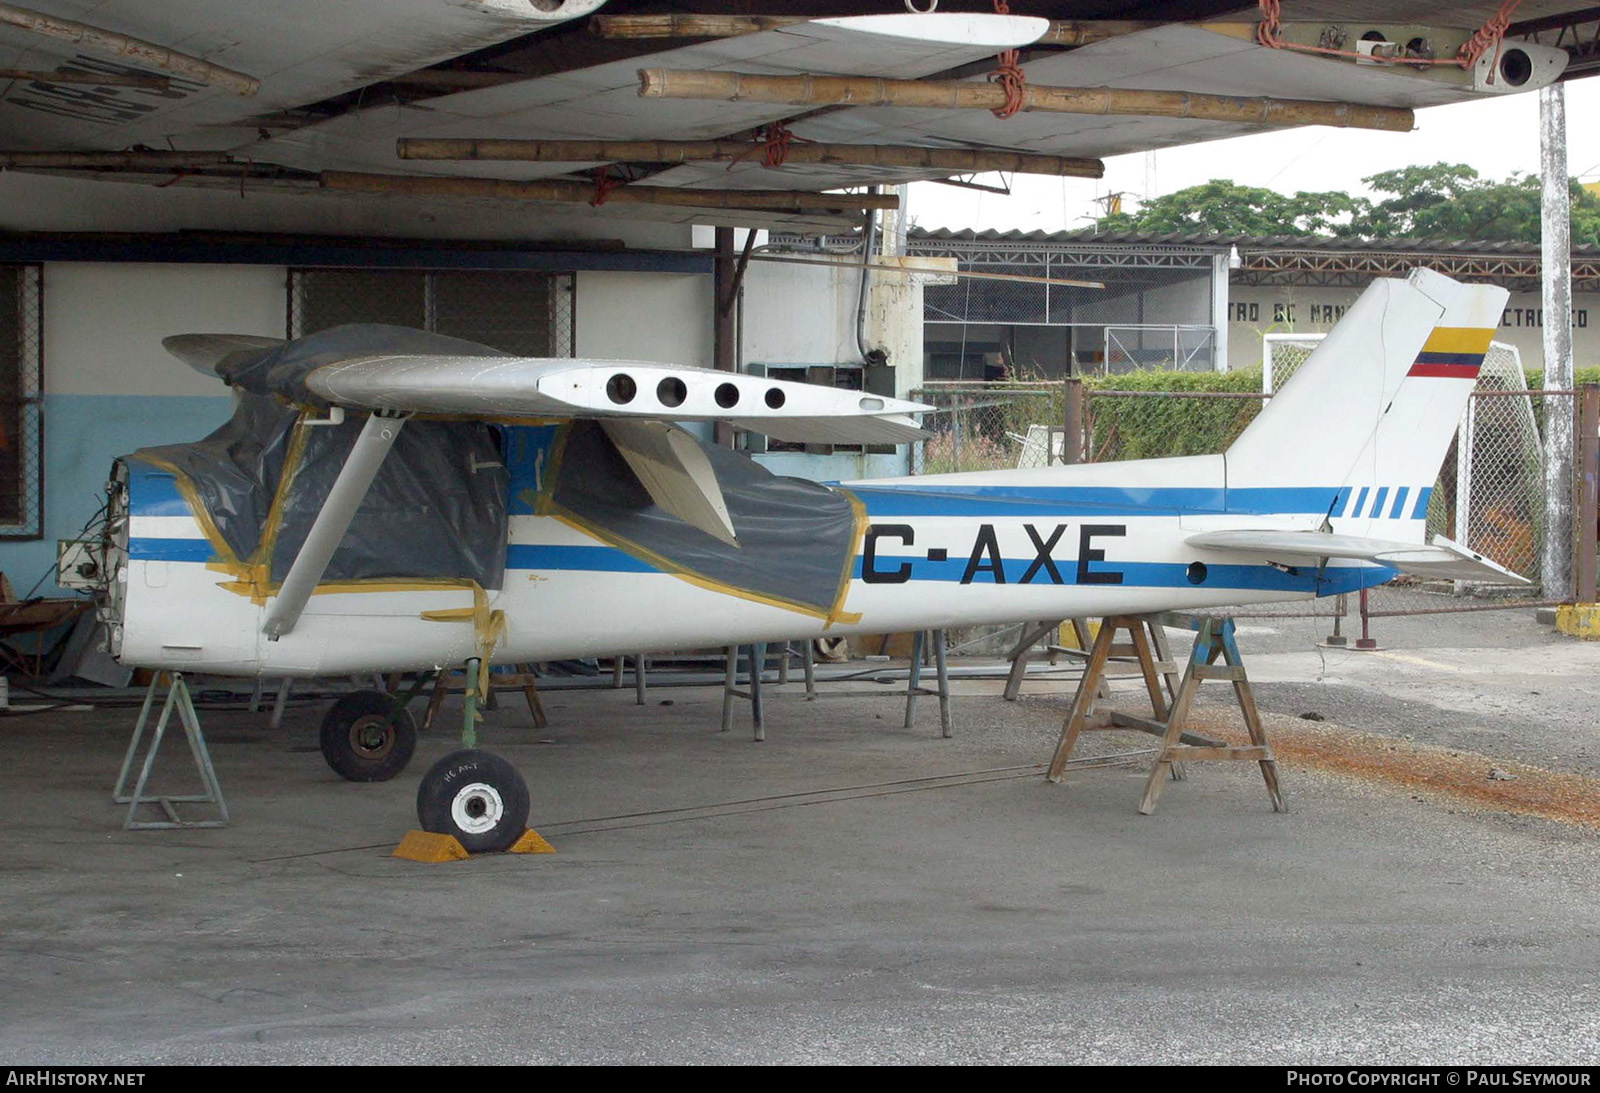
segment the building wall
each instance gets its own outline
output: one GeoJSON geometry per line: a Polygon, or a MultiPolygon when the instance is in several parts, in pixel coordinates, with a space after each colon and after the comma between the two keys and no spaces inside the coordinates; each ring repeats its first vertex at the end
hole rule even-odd
{"type": "MultiPolygon", "coordinates": [[[[1355,288],[1337,288],[1235,285],[1229,291],[1229,368],[1259,367],[1261,356],[1261,336],[1269,333],[1326,332],[1362,291],[1355,288]]],[[[1543,368],[1543,318],[1539,293],[1512,293],[1495,339],[1518,348],[1525,369],[1543,368]]],[[[1574,358],[1576,367],[1600,366],[1600,293],[1579,293],[1573,296],[1574,358]]]]}
{"type": "Polygon", "coordinates": [[[577,276],[575,320],[577,355],[581,357],[646,360],[697,367],[713,366],[712,278],[700,275],[621,272],[580,272],[577,276]]]}
{"type": "MultiPolygon", "coordinates": [[[[21,595],[53,569],[57,539],[72,538],[99,507],[112,459],[142,447],[197,439],[221,425],[231,413],[232,396],[222,381],[195,373],[163,350],[162,337],[183,332],[225,332],[284,337],[287,315],[286,268],[280,266],[54,262],[43,269],[44,475],[44,537],[41,541],[0,542],[0,565],[21,595]]],[[[699,366],[710,364],[709,277],[693,275],[619,272],[579,274],[576,337],[579,354],[656,360],[699,366]]],[[[52,577],[39,594],[58,593],[52,577]]]]}
{"type": "MultiPolygon", "coordinates": [[[[856,334],[861,272],[846,259],[832,265],[813,265],[752,261],[745,276],[742,314],[739,328],[741,365],[777,367],[858,365],[863,362],[856,334]]],[[[906,398],[921,385],[923,372],[922,279],[875,270],[868,294],[865,333],[868,344],[888,351],[895,396],[906,398]]],[[[902,445],[895,454],[771,452],[754,457],[776,473],[828,481],[907,474],[910,470],[910,447],[902,445]]],[[[880,264],[895,262],[895,258],[877,259],[880,264]]]]}
{"type": "Polygon", "coordinates": [[[213,330],[283,337],[285,325],[285,272],[282,268],[241,266],[47,263],[43,270],[44,540],[0,543],[0,565],[21,595],[49,573],[40,594],[55,592],[53,572],[57,540],[73,537],[99,508],[112,459],[140,447],[194,439],[219,426],[231,413],[232,397],[222,381],[202,376],[168,355],[159,345],[164,335],[213,330]]]}
{"type": "MultiPolygon", "coordinates": [[[[287,320],[287,269],[281,266],[160,263],[50,262],[43,268],[44,538],[39,541],[0,541],[0,566],[21,594],[50,573],[39,594],[56,594],[52,573],[58,539],[73,538],[104,500],[103,487],[113,459],[142,447],[197,439],[226,421],[233,398],[222,381],[195,373],[161,349],[162,338],[179,332],[228,332],[283,337],[287,320]]],[[[700,367],[712,365],[712,279],[700,274],[587,271],[577,274],[575,329],[577,354],[588,357],[649,360],[700,367]]],[[[746,328],[762,356],[775,363],[836,363],[859,360],[854,340],[855,288],[854,276],[795,267],[805,277],[754,277],[746,284],[746,328]]],[[[764,455],[779,472],[829,479],[905,472],[906,456],[817,456],[800,453],[764,455]]],[[[879,320],[915,318],[915,329],[895,328],[894,337],[920,344],[920,296],[882,305],[879,320]]],[[[906,352],[916,365],[911,384],[920,379],[920,356],[906,352]]]]}

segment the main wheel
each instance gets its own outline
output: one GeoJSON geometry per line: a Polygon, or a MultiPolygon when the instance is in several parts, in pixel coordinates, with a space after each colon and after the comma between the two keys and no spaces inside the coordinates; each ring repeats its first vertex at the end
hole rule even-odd
{"type": "Polygon", "coordinates": [[[328,765],[343,778],[357,782],[389,781],[406,768],[415,749],[417,738],[416,725],[409,711],[403,710],[390,717],[395,698],[377,691],[361,691],[342,696],[325,714],[320,731],[320,747],[328,765]]]}
{"type": "Polygon", "coordinates": [[[507,851],[526,830],[530,796],[525,782],[514,766],[497,755],[476,749],[454,751],[436,762],[423,777],[416,796],[419,825],[428,832],[453,835],[469,852],[507,851]]]}

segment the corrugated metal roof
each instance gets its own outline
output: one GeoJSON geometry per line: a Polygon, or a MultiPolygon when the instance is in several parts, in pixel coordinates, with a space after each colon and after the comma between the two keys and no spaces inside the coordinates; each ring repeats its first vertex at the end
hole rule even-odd
{"type": "MultiPolygon", "coordinates": [[[[1538,255],[1540,244],[1511,241],[1464,241],[1404,238],[1375,240],[1308,235],[1255,237],[1189,233],[1095,232],[1091,229],[1057,232],[914,228],[908,233],[909,241],[997,243],[1013,243],[1052,246],[1114,245],[1132,248],[1178,246],[1225,250],[1236,245],[1243,250],[1373,252],[1463,255],[1538,255]]],[[[1600,258],[1600,245],[1573,246],[1572,254],[1600,258]]]]}

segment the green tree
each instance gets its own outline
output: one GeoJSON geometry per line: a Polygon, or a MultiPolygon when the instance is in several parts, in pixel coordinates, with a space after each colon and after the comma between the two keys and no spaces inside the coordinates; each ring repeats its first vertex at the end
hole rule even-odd
{"type": "Polygon", "coordinates": [[[1104,231],[1177,232],[1248,236],[1323,234],[1333,231],[1343,218],[1357,211],[1360,200],[1341,192],[1301,192],[1290,196],[1266,188],[1241,186],[1229,180],[1215,180],[1143,202],[1135,213],[1116,213],[1100,219],[1097,226],[1104,231]]]}
{"type": "MultiPolygon", "coordinates": [[[[1538,178],[1520,172],[1503,181],[1484,180],[1470,165],[1441,163],[1380,172],[1362,179],[1375,194],[1371,199],[1335,191],[1282,194],[1266,188],[1241,186],[1227,180],[1216,180],[1144,202],[1135,212],[1111,214],[1098,220],[1100,230],[1156,233],[1179,232],[1235,236],[1318,235],[1376,240],[1403,238],[1538,242],[1540,237],[1540,184],[1538,178]]],[[[1600,198],[1570,180],[1573,245],[1600,245],[1600,198]]]]}
{"type": "MultiPolygon", "coordinates": [[[[1537,177],[1518,172],[1502,182],[1482,179],[1469,165],[1442,164],[1414,166],[1375,174],[1362,180],[1381,198],[1356,211],[1346,231],[1366,239],[1405,238],[1539,242],[1540,234],[1541,183],[1537,177]]],[[[1569,179],[1573,244],[1600,244],[1600,198],[1585,189],[1569,179]]]]}

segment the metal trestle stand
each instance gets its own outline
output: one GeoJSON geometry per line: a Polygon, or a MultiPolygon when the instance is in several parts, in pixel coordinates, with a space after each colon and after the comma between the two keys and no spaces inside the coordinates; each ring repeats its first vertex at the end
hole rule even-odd
{"type": "Polygon", "coordinates": [[[124,830],[218,828],[229,823],[228,809],[203,736],[198,716],[182,673],[157,673],[149,685],[113,794],[113,803],[129,805],[124,830]],[[202,793],[182,795],[147,794],[147,788],[157,755],[174,711],[178,714],[202,787],[202,793]],[[165,675],[169,679],[166,697],[150,738],[132,793],[127,791],[127,780],[139,755],[156,695],[165,675]],[[176,808],[177,804],[207,804],[216,806],[218,814],[214,819],[198,820],[182,818],[176,808]],[[167,817],[161,820],[140,820],[137,816],[142,805],[157,805],[167,817]]]}

